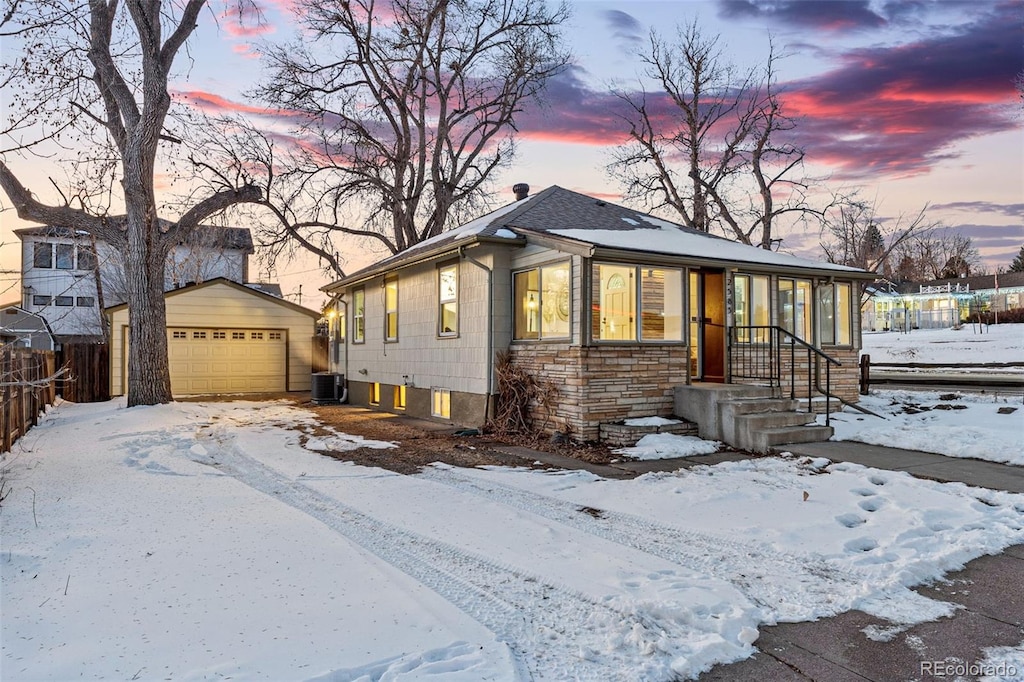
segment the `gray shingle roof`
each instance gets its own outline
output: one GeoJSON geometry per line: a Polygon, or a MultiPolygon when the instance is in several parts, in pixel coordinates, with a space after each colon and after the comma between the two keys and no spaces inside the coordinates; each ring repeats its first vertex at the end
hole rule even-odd
{"type": "Polygon", "coordinates": [[[326,287],[332,289],[394,269],[436,253],[484,238],[520,240],[532,233],[549,235],[609,249],[663,254],[674,257],[719,260],[725,263],[736,263],[848,273],[855,276],[863,276],[864,272],[856,268],[819,262],[753,247],[652,216],[642,212],[556,186],[552,186],[536,194],[517,201],[360,270],[326,287]]]}

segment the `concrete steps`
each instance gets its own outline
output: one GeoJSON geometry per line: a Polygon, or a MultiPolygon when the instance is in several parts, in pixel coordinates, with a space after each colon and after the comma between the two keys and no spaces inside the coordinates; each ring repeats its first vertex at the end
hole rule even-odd
{"type": "Polygon", "coordinates": [[[736,448],[753,452],[766,453],[785,443],[802,443],[828,440],[833,434],[833,428],[814,425],[816,415],[800,410],[800,401],[773,397],[771,389],[766,387],[699,383],[675,388],[675,414],[697,424],[700,437],[724,442],[736,448]]]}
{"type": "Polygon", "coordinates": [[[756,432],[752,444],[748,449],[755,452],[766,453],[774,449],[778,449],[787,444],[805,443],[827,441],[834,434],[834,429],[830,426],[807,425],[809,426],[801,426],[777,428],[769,428],[756,432]]]}

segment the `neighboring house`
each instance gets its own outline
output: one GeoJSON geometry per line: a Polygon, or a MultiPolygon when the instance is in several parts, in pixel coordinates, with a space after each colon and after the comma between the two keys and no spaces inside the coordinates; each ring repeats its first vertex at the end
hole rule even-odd
{"type": "MultiPolygon", "coordinates": [[[[314,327],[320,313],[224,278],[218,278],[198,284],[188,285],[165,293],[169,367],[173,395],[305,391],[310,390],[314,327]]],[[[129,339],[129,311],[126,303],[106,309],[111,328],[110,359],[111,395],[124,395],[127,389],[127,362],[129,339]]]]}
{"type": "MultiPolygon", "coordinates": [[[[58,341],[99,340],[103,332],[101,308],[123,303],[126,299],[121,253],[105,242],[93,239],[88,233],[55,226],[21,228],[14,233],[22,240],[22,308],[41,315],[46,319],[58,341]]],[[[168,256],[165,274],[165,290],[221,277],[244,283],[248,278],[248,256],[255,251],[249,229],[200,226],[186,243],[175,246],[168,256]]]]}
{"type": "Polygon", "coordinates": [[[35,350],[55,350],[54,337],[46,321],[41,315],[27,311],[14,304],[0,306],[0,343],[5,344],[11,343],[35,350]]]}
{"type": "Polygon", "coordinates": [[[632,417],[672,414],[674,387],[695,382],[739,382],[739,357],[748,358],[765,326],[778,325],[843,363],[833,371],[832,393],[854,402],[857,398],[856,368],[861,338],[855,298],[859,282],[873,276],[859,269],[807,260],[743,245],[556,186],[515,202],[324,287],[337,303],[331,330],[333,370],[345,374],[352,403],[469,425],[481,425],[494,410],[496,352],[506,350],[537,379],[556,382],[560,393],[550,422],[581,440],[597,440],[600,424],[632,417]]]}
{"type": "Polygon", "coordinates": [[[863,329],[871,331],[905,331],[909,329],[949,328],[969,319],[970,315],[980,312],[1002,312],[1024,307],[1024,273],[1012,272],[995,275],[986,275],[918,282],[898,283],[884,282],[876,283],[868,288],[869,297],[862,306],[863,329]]]}

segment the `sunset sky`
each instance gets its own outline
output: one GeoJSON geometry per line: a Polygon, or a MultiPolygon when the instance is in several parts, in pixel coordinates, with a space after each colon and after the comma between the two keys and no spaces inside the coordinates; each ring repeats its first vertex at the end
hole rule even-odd
{"type": "MultiPolygon", "coordinates": [[[[696,18],[705,36],[719,34],[722,51],[742,68],[764,63],[770,36],[785,58],[777,64],[785,111],[799,118],[795,141],[806,149],[809,175],[829,176],[832,189],[860,189],[862,197],[876,203],[879,215],[890,220],[915,213],[929,203],[928,216],[971,237],[988,268],[1006,267],[1024,242],[1024,110],[1013,79],[1024,70],[1022,31],[1024,3],[959,0],[896,2],[789,0],[598,1],[576,0],[566,33],[574,56],[572,66],[548,86],[546,105],[519,117],[519,153],[512,167],[497,178],[496,206],[512,200],[511,184],[527,181],[534,193],[553,184],[618,201],[621,187],[604,172],[612,149],[624,139],[621,124],[612,113],[615,101],[609,90],[637,90],[642,66],[636,54],[643,49],[651,26],[666,34],[696,18]]],[[[294,31],[285,0],[262,0],[266,22],[241,26],[233,17],[205,13],[174,86],[175,94],[213,113],[259,110],[245,95],[260,79],[259,44],[287,39],[294,31]]],[[[304,305],[317,304],[307,296],[327,280],[315,272],[315,262],[280,264],[275,277],[293,300],[299,283],[304,283],[304,305]]],[[[10,211],[0,214],[0,270],[18,269],[18,241],[10,231],[21,225],[10,211]]],[[[37,181],[53,174],[57,159],[11,160],[43,198],[50,196],[37,181]]],[[[819,257],[817,231],[787,233],[781,249],[806,256],[819,257]]],[[[369,263],[375,256],[338,243],[351,268],[369,263]]],[[[17,299],[17,289],[9,290],[11,275],[5,275],[0,302],[17,299]]]]}

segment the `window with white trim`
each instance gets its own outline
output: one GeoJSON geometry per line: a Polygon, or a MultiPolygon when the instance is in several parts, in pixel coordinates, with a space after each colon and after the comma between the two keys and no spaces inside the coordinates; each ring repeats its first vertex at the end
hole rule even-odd
{"type": "Polygon", "coordinates": [[[397,276],[391,276],[385,279],[385,342],[398,342],[398,280],[397,276]]]}
{"type": "Polygon", "coordinates": [[[353,297],[352,314],[353,320],[352,324],[353,328],[353,343],[365,343],[365,290],[361,288],[353,291],[353,297]]]}
{"type": "Polygon", "coordinates": [[[438,329],[439,336],[449,337],[458,336],[458,268],[457,263],[439,268],[438,273],[439,298],[438,329]]]}
{"type": "Polygon", "coordinates": [[[69,270],[74,269],[74,244],[57,243],[56,246],[56,269],[69,270]]]}
{"type": "Polygon", "coordinates": [[[53,244],[45,242],[35,242],[33,246],[33,264],[34,268],[52,269],[52,258],[53,244]]]}
{"type": "Polygon", "coordinates": [[[431,388],[432,403],[431,414],[435,417],[450,419],[450,409],[451,395],[449,389],[439,388],[431,388]]]}
{"type": "Polygon", "coordinates": [[[77,247],[77,270],[95,270],[97,266],[97,258],[95,252],[91,246],[80,246],[77,247]]]}

